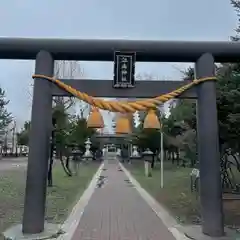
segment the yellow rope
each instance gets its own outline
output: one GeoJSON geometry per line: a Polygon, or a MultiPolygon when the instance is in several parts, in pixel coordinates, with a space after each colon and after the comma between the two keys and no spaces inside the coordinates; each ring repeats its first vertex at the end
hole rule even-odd
{"type": "Polygon", "coordinates": [[[181,94],[192,87],[202,82],[211,80],[216,80],[216,77],[208,77],[194,80],[187,84],[171,92],[151,99],[139,100],[134,102],[130,102],[122,101],[123,102],[108,101],[100,99],[90,96],[87,94],[79,91],[57,79],[43,75],[37,74],[32,76],[34,78],[39,78],[48,80],[54,83],[67,92],[93,106],[101,109],[110,111],[114,112],[129,113],[133,113],[137,111],[141,111],[150,109],[155,108],[159,105],[179,96],[181,94]]]}

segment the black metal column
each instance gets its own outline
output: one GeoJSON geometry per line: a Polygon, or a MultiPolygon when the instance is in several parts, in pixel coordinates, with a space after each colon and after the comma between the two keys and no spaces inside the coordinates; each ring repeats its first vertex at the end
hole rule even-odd
{"type": "MultiPolygon", "coordinates": [[[[52,100],[51,83],[43,79],[35,79],[34,82],[31,126],[30,137],[27,176],[25,198],[23,220],[23,227],[22,229],[23,233],[41,233],[44,229],[45,208],[46,196],[46,187],[48,167],[49,151],[49,142],[51,133],[52,109],[52,100]]],[[[49,76],[53,76],[54,61],[50,53],[45,51],[41,51],[37,54],[35,72],[37,74],[43,74],[49,76]]]]}
{"type": "MultiPolygon", "coordinates": [[[[218,125],[216,101],[216,85],[215,81],[208,81],[203,83],[199,84],[197,91],[198,91],[197,113],[198,141],[198,150],[200,166],[200,189],[201,213],[203,222],[202,225],[202,232],[207,235],[214,237],[219,237],[224,235],[223,213],[222,204],[222,194],[220,170],[219,138],[218,131],[218,125]]],[[[195,68],[197,78],[210,77],[215,75],[214,57],[210,54],[206,53],[201,56],[196,63],[195,68]]]]}

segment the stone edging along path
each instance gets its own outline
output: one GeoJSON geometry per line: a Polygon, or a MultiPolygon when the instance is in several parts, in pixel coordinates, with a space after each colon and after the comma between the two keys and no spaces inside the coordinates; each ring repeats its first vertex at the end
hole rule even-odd
{"type": "Polygon", "coordinates": [[[94,192],[100,176],[104,166],[104,163],[102,163],[93,177],[90,183],[79,200],[66,220],[62,225],[61,227],[61,231],[64,232],[56,239],[61,240],[71,240],[76,229],[79,223],[85,208],[87,205],[91,197],[94,192]]]}
{"type": "Polygon", "coordinates": [[[179,225],[173,217],[169,214],[167,210],[156,201],[146,190],[141,187],[141,186],[126,168],[119,162],[119,164],[122,169],[140,195],[152,209],[161,220],[167,228],[177,240],[188,240],[190,239],[186,237],[184,233],[183,233],[178,230],[179,226],[179,225]]]}

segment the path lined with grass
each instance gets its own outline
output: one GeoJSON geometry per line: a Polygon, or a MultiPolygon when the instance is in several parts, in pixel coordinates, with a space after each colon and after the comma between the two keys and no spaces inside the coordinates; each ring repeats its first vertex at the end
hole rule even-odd
{"type": "Polygon", "coordinates": [[[114,154],[108,154],[107,160],[104,163],[104,168],[100,179],[102,183],[96,188],[84,211],[73,237],[72,240],[88,240],[92,239],[101,240],[145,240],[149,239],[153,240],[157,240],[161,239],[166,240],[176,240],[172,234],[155,213],[148,204],[141,196],[131,183],[126,175],[119,165],[114,154]]]}
{"type": "MultiPolygon", "coordinates": [[[[67,177],[59,163],[53,168],[53,187],[48,188],[46,209],[46,220],[49,222],[58,223],[62,223],[66,218],[94,175],[98,168],[100,164],[94,162],[87,164],[82,164],[80,167],[79,172],[77,176],[67,177]]],[[[1,171],[0,178],[0,232],[2,232],[12,225],[21,223],[23,208],[25,189],[26,173],[26,169],[22,168],[16,169],[18,170],[1,171]]]]}
{"type": "MultiPolygon", "coordinates": [[[[144,176],[144,165],[143,161],[135,161],[130,165],[125,163],[125,167],[130,171],[133,176],[141,185],[146,190],[158,201],[166,207],[171,213],[180,223],[193,224],[201,224],[200,209],[200,204],[198,195],[196,192],[192,193],[190,187],[190,173],[192,170],[191,168],[187,168],[179,167],[168,162],[164,164],[164,187],[162,190],[160,187],[160,167],[157,163],[153,172],[153,176],[148,178],[144,176]]],[[[225,200],[224,203],[225,223],[227,226],[240,228],[240,200],[225,200]]]]}

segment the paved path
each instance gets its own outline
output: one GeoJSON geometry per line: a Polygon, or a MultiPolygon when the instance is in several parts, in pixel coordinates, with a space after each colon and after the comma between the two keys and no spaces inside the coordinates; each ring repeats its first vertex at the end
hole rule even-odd
{"type": "Polygon", "coordinates": [[[91,198],[85,210],[72,240],[175,240],[175,239],[165,226],[145,201],[138,193],[129,182],[124,172],[119,170],[120,168],[116,160],[109,160],[105,162],[104,170],[101,175],[106,177],[103,185],[96,189],[91,198]]]}

